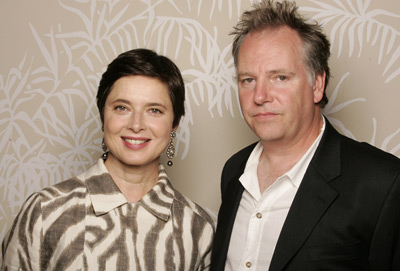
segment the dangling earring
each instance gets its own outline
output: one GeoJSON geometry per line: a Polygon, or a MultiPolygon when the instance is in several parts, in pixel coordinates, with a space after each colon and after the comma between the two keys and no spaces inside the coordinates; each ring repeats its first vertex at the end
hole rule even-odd
{"type": "Polygon", "coordinates": [[[173,164],[174,163],[170,160],[174,157],[175,153],[175,148],[173,142],[173,140],[176,136],[176,131],[174,130],[172,130],[170,134],[170,141],[167,149],[166,154],[169,160],[167,163],[168,166],[172,166],[173,164]]]}
{"type": "Polygon", "coordinates": [[[102,145],[102,149],[104,153],[102,155],[102,159],[105,161],[107,159],[108,153],[108,148],[105,142],[104,138],[103,136],[102,145]]]}

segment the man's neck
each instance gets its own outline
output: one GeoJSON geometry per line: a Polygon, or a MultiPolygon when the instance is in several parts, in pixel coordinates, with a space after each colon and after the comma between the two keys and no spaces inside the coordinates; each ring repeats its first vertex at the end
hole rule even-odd
{"type": "Polygon", "coordinates": [[[281,176],[287,172],[296,165],[296,164],[303,156],[315,141],[321,131],[324,121],[322,115],[320,119],[310,132],[306,137],[302,137],[298,140],[293,142],[262,142],[263,146],[263,151],[259,160],[257,172],[261,194],[281,176]]]}

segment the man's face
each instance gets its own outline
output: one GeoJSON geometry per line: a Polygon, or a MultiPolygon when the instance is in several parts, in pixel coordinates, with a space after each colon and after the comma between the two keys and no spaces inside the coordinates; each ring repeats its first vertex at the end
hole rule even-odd
{"type": "Polygon", "coordinates": [[[269,29],[250,32],[244,40],[239,51],[237,68],[240,105],[246,122],[263,143],[273,143],[296,144],[297,140],[315,136],[309,135],[320,122],[320,112],[317,103],[322,99],[324,84],[324,76],[320,75],[316,76],[315,81],[309,78],[304,60],[302,42],[297,33],[288,27],[282,27],[277,29],[269,29]]]}

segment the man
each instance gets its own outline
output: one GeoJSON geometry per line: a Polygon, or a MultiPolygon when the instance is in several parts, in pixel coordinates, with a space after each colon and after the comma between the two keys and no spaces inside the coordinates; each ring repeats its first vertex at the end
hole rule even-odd
{"type": "Polygon", "coordinates": [[[237,71],[239,97],[242,112],[247,124],[261,140],[234,154],[223,167],[221,187],[222,198],[212,255],[212,270],[379,270],[400,270],[400,159],[364,143],[360,143],[339,134],[322,115],[321,110],[327,102],[325,91],[330,75],[328,64],[330,45],[320,26],[309,23],[298,14],[295,3],[264,1],[243,15],[234,32],[235,38],[232,50],[237,71]]]}

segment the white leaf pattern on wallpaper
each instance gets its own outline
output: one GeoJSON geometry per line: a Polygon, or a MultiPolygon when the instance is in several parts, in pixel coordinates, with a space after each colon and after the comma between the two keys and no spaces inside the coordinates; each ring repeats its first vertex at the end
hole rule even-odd
{"type": "Polygon", "coordinates": [[[399,136],[400,134],[400,128],[390,135],[383,141],[381,146],[380,147],[381,149],[386,151],[390,153],[396,154],[399,153],[400,149],[400,143],[397,144],[395,142],[393,147],[389,147],[389,146],[392,142],[392,141],[396,142],[395,140],[396,136],[399,136]]]}
{"type": "Polygon", "coordinates": [[[355,139],[355,137],[350,130],[347,129],[341,120],[333,117],[332,114],[333,114],[339,111],[353,103],[358,102],[364,102],[367,100],[364,98],[358,98],[350,100],[340,103],[336,105],[335,106],[336,102],[340,88],[343,82],[349,75],[349,73],[345,73],[342,77],[329,98],[329,102],[325,107],[323,110],[323,114],[327,117],[332,124],[340,128],[343,134],[351,138],[355,139]]]}
{"type": "Polygon", "coordinates": [[[302,10],[318,14],[312,17],[324,25],[333,24],[332,29],[329,36],[332,46],[338,46],[338,57],[340,57],[346,42],[348,43],[348,56],[352,56],[358,44],[358,57],[360,57],[362,52],[364,42],[379,47],[379,56],[378,63],[381,64],[384,60],[387,64],[382,74],[386,77],[386,83],[400,75],[400,45],[395,45],[400,39],[400,31],[397,24],[397,27],[383,23],[380,18],[390,17],[387,19],[396,18],[400,18],[400,15],[381,9],[370,9],[371,0],[366,0],[348,1],[336,0],[327,2],[312,0],[308,0],[320,7],[319,8],[303,7],[300,9],[302,10]]]}

